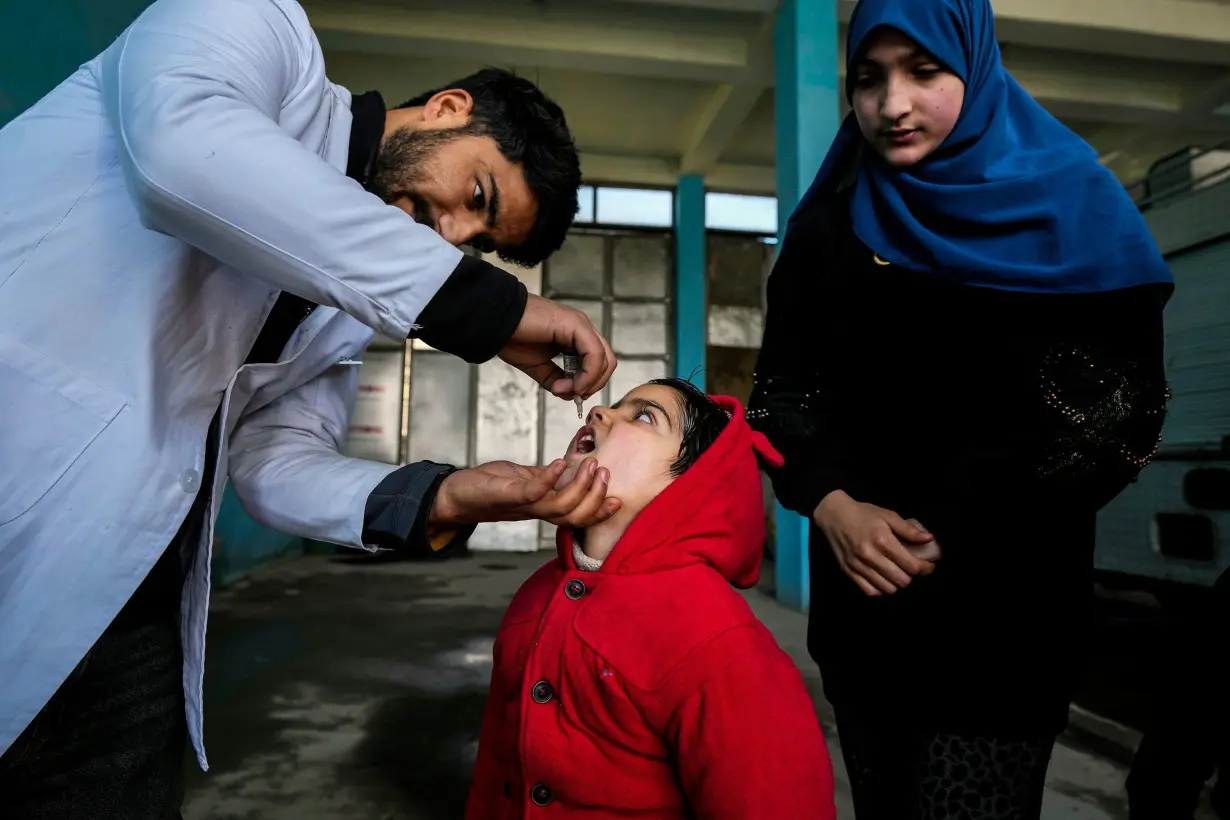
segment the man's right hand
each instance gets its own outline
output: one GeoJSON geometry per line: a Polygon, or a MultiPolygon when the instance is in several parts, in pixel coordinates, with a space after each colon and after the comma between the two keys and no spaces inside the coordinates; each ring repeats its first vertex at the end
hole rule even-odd
{"type": "Polygon", "coordinates": [[[619,499],[607,498],[608,471],[591,458],[586,461],[573,479],[563,487],[555,487],[567,464],[560,459],[545,467],[528,467],[505,461],[493,462],[455,472],[446,477],[437,491],[429,517],[429,524],[440,529],[479,523],[538,519],[571,529],[585,528],[610,518],[620,507],[619,499]]]}
{"type": "Polygon", "coordinates": [[[933,536],[919,526],[903,519],[895,512],[855,500],[843,491],[834,491],[825,497],[816,508],[813,518],[828,540],[842,569],[866,595],[873,597],[892,594],[910,584],[913,576],[928,575],[935,570],[934,563],[917,557],[910,548],[933,542],[933,536]]]}
{"type": "Polygon", "coordinates": [[[603,388],[617,366],[617,360],[607,341],[598,331],[585,313],[541,297],[530,294],[519,325],[508,343],[499,354],[501,359],[521,370],[557,397],[568,399],[576,397],[589,398],[603,388]],[[570,378],[552,361],[557,355],[574,352],[580,356],[582,369],[574,378],[570,378]]]}

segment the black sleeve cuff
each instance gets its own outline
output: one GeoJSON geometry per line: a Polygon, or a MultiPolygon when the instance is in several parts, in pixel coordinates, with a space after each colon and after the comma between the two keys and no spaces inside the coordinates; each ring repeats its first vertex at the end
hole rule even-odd
{"type": "MultiPolygon", "coordinates": [[[[432,553],[433,549],[427,534],[428,519],[433,502],[440,485],[449,474],[456,471],[456,467],[428,462],[419,462],[404,466],[387,476],[370,494],[365,506],[363,542],[372,546],[424,555],[432,553]]],[[[469,539],[475,528],[471,526],[457,531],[453,541],[469,539]]]]}
{"type": "Polygon", "coordinates": [[[836,465],[823,462],[795,465],[788,464],[782,468],[768,471],[777,498],[783,507],[810,520],[820,502],[831,493],[838,490],[844,490],[849,493],[853,492],[848,480],[836,465]]]}
{"type": "MultiPolygon", "coordinates": [[[[759,385],[754,390],[749,404],[752,428],[764,434],[785,460],[783,466],[764,470],[771,480],[777,501],[786,509],[810,519],[819,503],[833,491],[842,490],[854,496],[855,490],[842,465],[839,442],[832,436],[824,433],[825,427],[804,410],[806,398],[805,388],[800,387],[795,391],[784,391],[771,399],[759,385]]],[[[766,379],[766,383],[781,383],[786,379],[766,379]]]]}
{"type": "Polygon", "coordinates": [[[416,321],[418,329],[411,333],[411,338],[418,338],[437,349],[451,354],[473,364],[483,363],[495,357],[511,338],[523,316],[528,298],[528,292],[524,284],[513,275],[477,257],[465,256],[457,267],[421,313],[416,321]]]}

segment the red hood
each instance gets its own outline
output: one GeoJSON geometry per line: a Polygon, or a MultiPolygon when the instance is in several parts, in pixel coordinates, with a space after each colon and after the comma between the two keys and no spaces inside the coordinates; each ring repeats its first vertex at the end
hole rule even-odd
{"type": "MultiPolygon", "coordinates": [[[[672,483],[637,516],[604,563],[601,571],[623,574],[648,573],[700,563],[710,564],[732,584],[743,589],[754,586],[758,580],[765,537],[765,515],[759,465],[782,466],[782,457],[761,433],[752,430],[745,419],[743,407],[735,398],[714,395],[714,399],[732,418],[713,445],[681,476],[672,483]]],[[[557,541],[562,561],[572,568],[572,532],[561,529],[557,541]]]]}

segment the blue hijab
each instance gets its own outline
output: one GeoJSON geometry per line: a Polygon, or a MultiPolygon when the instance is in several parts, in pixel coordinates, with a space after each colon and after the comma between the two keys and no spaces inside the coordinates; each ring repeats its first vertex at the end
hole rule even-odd
{"type": "MultiPolygon", "coordinates": [[[[1034,101],[1002,66],[990,0],[859,0],[848,29],[848,95],[857,62],[877,28],[888,26],[903,32],[965,82],[963,110],[952,133],[932,155],[913,167],[895,170],[870,149],[862,152],[849,214],[857,236],[885,261],[966,284],[1006,290],[1054,293],[1109,291],[1143,284],[1172,282],[1172,277],[1141,214],[1120,183],[1100,163],[1093,149],[1034,101]]],[[[818,198],[832,193],[862,135],[852,113],[844,122],[816,178],[791,220],[818,198]]]]}

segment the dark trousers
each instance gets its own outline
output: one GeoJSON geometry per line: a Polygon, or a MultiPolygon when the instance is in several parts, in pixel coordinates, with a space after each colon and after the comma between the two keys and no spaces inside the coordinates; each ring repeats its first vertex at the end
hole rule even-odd
{"type": "MultiPolygon", "coordinates": [[[[174,820],[179,817],[184,794],[183,766],[187,740],[179,614],[188,556],[206,518],[210,494],[200,491],[176,536],[107,629],[18,739],[0,758],[0,820],[174,820]]],[[[207,441],[206,464],[214,464],[217,416],[207,441]]],[[[202,486],[211,486],[212,476],[207,470],[202,486]]]]}
{"type": "Polygon", "coordinates": [[[996,737],[937,732],[891,724],[873,717],[838,709],[837,722],[843,758],[847,768],[857,820],[1039,820],[1047,770],[1056,738],[1053,734],[1040,737],[996,737]]]}
{"type": "Polygon", "coordinates": [[[136,626],[118,621],[107,630],[29,726],[0,759],[0,819],[5,820],[158,820],[179,818],[184,789],[183,770],[187,734],[182,678],[182,655],[177,618],[172,614],[136,626]]]}
{"type": "Polygon", "coordinates": [[[1192,820],[1205,783],[1216,771],[1219,775],[1212,802],[1219,818],[1230,820],[1230,670],[1226,666],[1225,649],[1230,631],[1230,570],[1221,575],[1209,599],[1179,623],[1166,642],[1167,654],[1157,665],[1160,675],[1155,687],[1152,722],[1138,749],[1127,783],[1131,820],[1192,820]]]}

